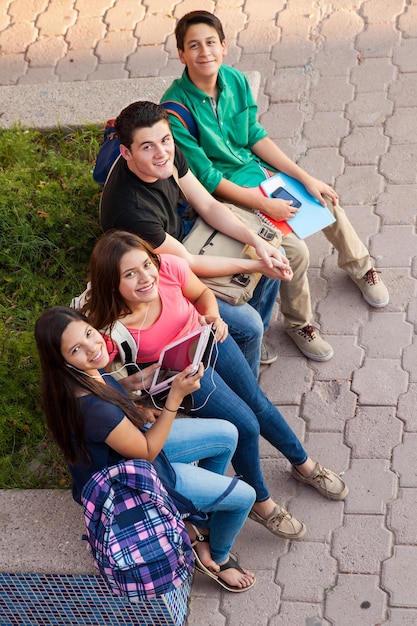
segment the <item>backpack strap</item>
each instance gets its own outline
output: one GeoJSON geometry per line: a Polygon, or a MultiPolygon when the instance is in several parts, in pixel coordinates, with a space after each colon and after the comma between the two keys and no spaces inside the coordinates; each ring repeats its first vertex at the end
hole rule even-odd
{"type": "Polygon", "coordinates": [[[129,375],[137,372],[138,370],[136,363],[138,348],[136,343],[133,337],[129,331],[124,325],[123,323],[117,320],[113,326],[110,335],[111,339],[115,342],[118,348],[120,359],[123,365],[126,365],[126,369],[129,375]]]}
{"type": "Polygon", "coordinates": [[[184,105],[176,101],[172,100],[168,100],[160,103],[166,110],[170,114],[177,118],[190,133],[194,138],[198,140],[199,134],[197,125],[192,114],[188,108],[184,105]]]}

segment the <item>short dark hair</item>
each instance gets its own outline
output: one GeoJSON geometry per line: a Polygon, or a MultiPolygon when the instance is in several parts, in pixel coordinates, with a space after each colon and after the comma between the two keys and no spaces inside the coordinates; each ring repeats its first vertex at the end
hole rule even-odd
{"type": "Polygon", "coordinates": [[[115,126],[117,135],[121,144],[130,149],[133,142],[133,135],[136,129],[150,127],[162,120],[166,120],[169,126],[169,120],[167,112],[161,105],[148,101],[137,101],[129,105],[122,110],[116,119],[115,126]]]}
{"type": "Polygon", "coordinates": [[[225,41],[225,36],[221,22],[215,15],[207,11],[201,10],[195,10],[184,15],[179,21],[176,27],[175,32],[177,47],[179,50],[184,51],[184,42],[186,34],[190,26],[202,23],[209,25],[215,29],[221,42],[225,41]]]}

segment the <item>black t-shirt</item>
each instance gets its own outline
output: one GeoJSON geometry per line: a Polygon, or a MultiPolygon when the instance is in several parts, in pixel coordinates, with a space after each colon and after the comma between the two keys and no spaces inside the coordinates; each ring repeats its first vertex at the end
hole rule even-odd
{"type": "MultiPolygon", "coordinates": [[[[147,183],[138,178],[128,167],[125,159],[120,156],[103,188],[100,205],[100,220],[103,231],[114,229],[124,230],[137,234],[151,244],[154,248],[158,248],[165,240],[167,233],[180,241],[183,236],[183,229],[182,222],[177,212],[177,207],[179,196],[179,188],[173,176],[167,179],[160,179],[153,183],[147,183]]],[[[186,174],[189,168],[186,160],[181,150],[176,145],[174,162],[178,170],[178,175],[180,179],[186,174]]]]}

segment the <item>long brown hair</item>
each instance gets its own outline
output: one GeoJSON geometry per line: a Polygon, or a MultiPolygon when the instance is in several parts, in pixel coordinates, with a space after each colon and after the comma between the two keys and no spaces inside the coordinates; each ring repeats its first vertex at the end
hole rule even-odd
{"type": "Polygon", "coordinates": [[[83,309],[93,327],[105,330],[108,334],[116,321],[121,317],[132,313],[119,292],[120,276],[120,264],[122,257],[133,249],[144,251],[159,271],[160,267],[159,258],[148,243],[136,235],[125,231],[108,231],[97,243],[94,248],[90,259],[89,276],[91,284],[87,302],[83,309]]]}
{"type": "Polygon", "coordinates": [[[41,362],[41,402],[46,418],[48,428],[69,463],[75,463],[83,451],[88,457],[84,432],[83,420],[80,403],[77,399],[77,394],[83,390],[115,405],[121,409],[127,417],[137,426],[141,426],[143,422],[141,411],[123,394],[109,385],[104,385],[98,381],[87,376],[81,371],[68,367],[61,351],[62,336],[68,325],[72,322],[86,321],[91,326],[91,321],[78,311],[62,306],[55,306],[44,311],[37,321],[35,327],[35,338],[41,362]]]}

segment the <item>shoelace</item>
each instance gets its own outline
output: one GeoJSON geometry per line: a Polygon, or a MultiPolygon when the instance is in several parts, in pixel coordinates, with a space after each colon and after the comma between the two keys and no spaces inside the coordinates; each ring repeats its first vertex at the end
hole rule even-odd
{"type": "Polygon", "coordinates": [[[277,530],[285,518],[288,522],[290,522],[294,530],[294,526],[292,522],[292,515],[285,510],[284,508],[280,507],[280,511],[269,520],[269,522],[271,526],[273,525],[277,530]]]}
{"type": "Polygon", "coordinates": [[[316,467],[315,474],[314,476],[311,476],[312,480],[319,482],[320,486],[326,490],[327,493],[327,485],[326,480],[331,480],[330,476],[330,472],[325,468],[317,463],[316,467]]]}
{"type": "Polygon", "coordinates": [[[302,335],[308,341],[314,341],[316,338],[316,333],[315,335],[316,330],[314,326],[310,325],[308,325],[304,327],[300,329],[299,329],[298,333],[302,335]]]}
{"type": "Polygon", "coordinates": [[[382,272],[376,270],[372,268],[367,271],[367,272],[363,277],[363,279],[371,285],[375,285],[379,282],[378,274],[382,272]]]}

